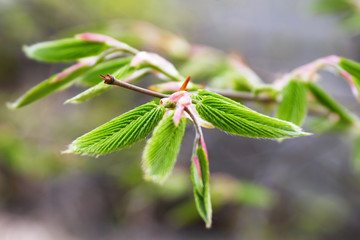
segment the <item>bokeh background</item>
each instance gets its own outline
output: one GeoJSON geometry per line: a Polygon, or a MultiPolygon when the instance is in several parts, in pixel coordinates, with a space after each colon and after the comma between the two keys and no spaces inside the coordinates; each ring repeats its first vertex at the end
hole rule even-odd
{"type": "MultiPolygon", "coordinates": [[[[351,162],[353,146],[347,133],[326,133],[282,142],[259,140],[230,136],[216,130],[205,131],[210,157],[215,210],[213,228],[207,231],[197,215],[193,201],[189,173],[193,129],[188,128],[174,174],[163,187],[144,182],[140,167],[141,152],[144,142],[117,153],[97,158],[60,154],[73,139],[120,114],[147,101],[147,97],[121,89],[115,89],[103,96],[76,106],[63,105],[64,101],[81,91],[80,86],[50,96],[22,109],[14,111],[7,109],[5,103],[14,100],[32,86],[64,68],[64,64],[46,64],[26,59],[21,49],[22,45],[69,36],[74,33],[86,31],[106,31],[116,36],[121,34],[125,25],[134,21],[145,21],[184,37],[191,43],[204,44],[226,51],[238,51],[259,75],[268,82],[296,67],[323,56],[334,54],[360,60],[360,42],[357,22],[359,11],[355,0],[273,0],[166,0],[97,1],[93,0],[0,0],[0,239],[10,240],[17,239],[65,239],[69,240],[98,239],[234,239],[265,240],[360,239],[360,179],[351,162]]],[[[325,73],[322,86],[343,104],[357,113],[360,109],[352,98],[346,83],[325,73]]],[[[251,105],[261,110],[261,106],[251,105]]]]}

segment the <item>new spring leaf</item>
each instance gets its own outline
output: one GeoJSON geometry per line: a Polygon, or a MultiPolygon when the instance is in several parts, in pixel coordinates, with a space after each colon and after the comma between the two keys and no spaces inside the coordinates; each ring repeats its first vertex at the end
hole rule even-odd
{"type": "Polygon", "coordinates": [[[309,90],[318,102],[325,107],[330,111],[336,114],[340,117],[340,119],[348,123],[353,123],[357,120],[355,118],[347,109],[342,106],[322,89],[317,85],[315,83],[309,82],[308,85],[309,90]]]}
{"type": "Polygon", "coordinates": [[[132,58],[130,57],[125,57],[127,58],[122,58],[105,61],[98,64],[93,68],[75,80],[79,83],[85,85],[95,85],[103,81],[101,79],[99,76],[100,74],[104,75],[108,74],[112,74],[112,75],[117,72],[120,68],[130,63],[130,62],[132,58]]]}
{"type": "Polygon", "coordinates": [[[282,92],[282,99],[279,105],[277,115],[276,117],[282,120],[288,121],[293,123],[299,126],[301,125],[306,115],[307,107],[307,103],[306,94],[307,90],[306,86],[303,82],[298,80],[292,79],[285,87],[282,92]]]}
{"type": "Polygon", "coordinates": [[[97,42],[89,41],[73,38],[68,38],[59,40],[43,42],[39,43],[29,46],[24,46],[23,50],[28,57],[40,61],[49,62],[72,61],[79,60],[77,59],[98,55],[110,46],[102,42],[97,42]]]}
{"type": "Polygon", "coordinates": [[[109,153],[131,145],[136,142],[146,137],[156,126],[162,118],[165,112],[165,108],[160,107],[153,102],[150,102],[134,109],[102,125],[72,142],[68,149],[64,153],[76,153],[86,155],[101,155],[109,153]]]}
{"type": "Polygon", "coordinates": [[[242,105],[224,97],[214,93],[210,93],[205,90],[200,90],[197,98],[201,100],[196,105],[196,109],[201,117],[214,125],[214,126],[232,134],[249,137],[262,138],[281,138],[294,137],[303,135],[307,135],[307,133],[302,132],[300,128],[292,123],[263,115],[252,110],[242,105]]]}
{"type": "Polygon", "coordinates": [[[191,176],[193,187],[195,201],[196,207],[200,215],[206,223],[206,227],[209,228],[211,227],[212,219],[212,210],[210,190],[210,180],[209,165],[206,152],[200,145],[196,150],[196,156],[193,156],[193,160],[191,166],[191,176]]]}
{"type": "MultiPolygon", "coordinates": [[[[93,98],[105,92],[111,88],[113,86],[101,82],[96,85],[92,87],[91,87],[75,96],[67,100],[65,103],[69,103],[76,104],[84,102],[93,98]]],[[[118,80],[128,82],[127,79],[128,78],[135,72],[135,69],[129,66],[131,65],[128,64],[124,66],[123,66],[114,74],[118,80]]],[[[142,77],[141,73],[140,75],[135,77],[142,77]]],[[[98,74],[98,78],[101,79],[99,76],[98,74]]],[[[144,70],[140,70],[138,71],[142,71],[144,70]]],[[[131,79],[132,80],[136,78],[131,79]]]]}
{"type": "Polygon", "coordinates": [[[173,119],[173,114],[172,114],[165,117],[159,124],[155,129],[152,136],[149,141],[148,141],[143,154],[143,169],[145,173],[145,178],[149,179],[155,182],[162,183],[168,177],[172,170],[176,160],[181,144],[184,135],[186,124],[186,119],[182,118],[178,126],[175,126],[173,119]]]}
{"type": "Polygon", "coordinates": [[[22,96],[17,99],[14,103],[8,104],[9,107],[14,109],[22,107],[27,105],[48,95],[56,91],[58,91],[70,86],[74,81],[78,77],[91,68],[92,63],[80,62],[66,69],[62,72],[54,75],[48,79],[35,86],[32,88],[22,96]]]}

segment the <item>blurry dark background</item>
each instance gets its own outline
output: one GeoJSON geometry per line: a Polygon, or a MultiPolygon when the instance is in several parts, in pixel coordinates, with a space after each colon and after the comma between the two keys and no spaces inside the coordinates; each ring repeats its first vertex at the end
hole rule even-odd
{"type": "MultiPolygon", "coordinates": [[[[97,158],[92,158],[60,154],[73,139],[118,115],[147,101],[147,97],[120,88],[84,104],[75,106],[63,105],[64,101],[82,90],[78,87],[52,95],[20,110],[12,111],[6,108],[5,103],[14,100],[32,86],[59,71],[67,65],[46,64],[26,59],[21,50],[22,45],[69,36],[75,32],[107,28],[114,32],[121,31],[122,23],[134,20],[143,20],[185,37],[189,42],[209,45],[225,51],[236,51],[242,53],[245,59],[265,81],[270,82],[282,73],[320,57],[335,54],[360,61],[359,38],[355,27],[350,31],[339,24],[341,15],[320,15],[316,0],[197,0],[134,0],[128,1],[62,0],[0,0],[0,234],[0,239],[105,239],[245,239],[262,240],[360,239],[360,179],[351,166],[352,142],[346,134],[336,133],[317,135],[282,142],[259,140],[230,136],[216,130],[205,131],[210,157],[210,164],[214,185],[215,199],[214,227],[207,231],[195,211],[191,194],[189,172],[193,129],[187,129],[175,173],[162,188],[142,181],[140,165],[141,153],[144,142],[117,153],[97,158]],[[237,185],[235,199],[227,196],[237,185]]],[[[346,83],[329,75],[324,75],[323,85],[336,99],[358,113],[359,109],[355,104],[346,83]]]]}

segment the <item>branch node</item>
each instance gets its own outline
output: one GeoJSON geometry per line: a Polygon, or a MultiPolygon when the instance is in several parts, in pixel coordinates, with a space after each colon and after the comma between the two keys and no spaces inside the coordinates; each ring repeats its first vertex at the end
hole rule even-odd
{"type": "Polygon", "coordinates": [[[105,76],[104,76],[100,74],[101,77],[104,81],[104,83],[109,84],[110,84],[110,85],[114,83],[115,79],[112,75],[108,74],[105,76]]]}

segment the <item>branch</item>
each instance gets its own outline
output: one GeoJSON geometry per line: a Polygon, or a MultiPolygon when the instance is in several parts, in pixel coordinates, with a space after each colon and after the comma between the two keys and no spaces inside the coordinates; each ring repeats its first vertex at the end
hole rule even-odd
{"type": "Polygon", "coordinates": [[[153,97],[160,98],[167,98],[171,96],[169,95],[160,93],[146,89],[121,81],[117,79],[113,76],[109,74],[105,75],[107,76],[100,75],[102,79],[103,79],[105,84],[112,85],[114,85],[122,87],[148,95],[153,97]]]}
{"type": "Polygon", "coordinates": [[[203,137],[203,136],[201,128],[195,116],[188,107],[184,107],[186,108],[184,109],[189,115],[191,119],[192,119],[195,126],[196,132],[197,132],[196,137],[196,139],[194,140],[199,141],[201,137],[202,139],[203,137]]]}
{"type": "Polygon", "coordinates": [[[207,89],[215,93],[217,93],[226,97],[231,98],[239,99],[247,101],[257,101],[261,102],[270,103],[277,102],[277,100],[268,96],[255,96],[254,94],[246,92],[235,91],[231,90],[225,90],[211,89],[207,89]]]}

